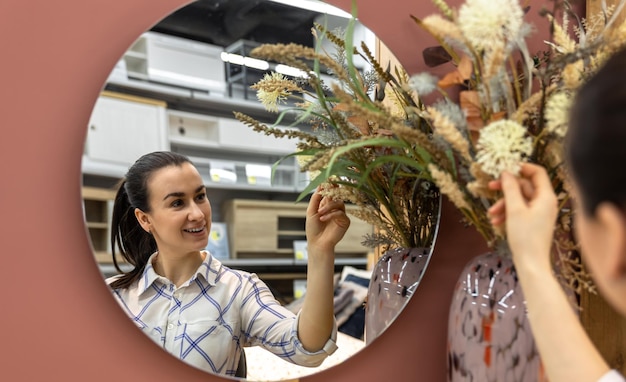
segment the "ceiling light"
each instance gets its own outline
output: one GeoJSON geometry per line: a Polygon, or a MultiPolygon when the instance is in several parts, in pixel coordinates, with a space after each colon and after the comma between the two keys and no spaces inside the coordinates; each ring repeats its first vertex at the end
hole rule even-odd
{"type": "Polygon", "coordinates": [[[320,13],[332,15],[345,18],[352,18],[351,14],[344,11],[334,6],[319,0],[269,0],[271,1],[285,5],[304,9],[320,13]]]}
{"type": "Polygon", "coordinates": [[[153,68],[148,68],[148,73],[149,77],[163,81],[165,80],[172,81],[179,83],[184,83],[194,85],[203,88],[209,87],[213,87],[220,84],[219,81],[207,79],[195,76],[187,75],[170,71],[153,68]]]}
{"type": "Polygon", "coordinates": [[[263,60],[253,58],[249,57],[244,57],[244,58],[243,62],[245,66],[261,70],[268,70],[270,66],[268,62],[263,60]]]}
{"type": "Polygon", "coordinates": [[[250,57],[245,57],[237,54],[222,52],[220,55],[222,61],[227,62],[238,65],[244,65],[248,67],[260,70],[268,70],[270,67],[269,63],[266,61],[250,57]]]}
{"type": "Polygon", "coordinates": [[[294,77],[308,78],[308,75],[306,72],[294,67],[289,66],[281,64],[277,64],[275,68],[275,71],[282,74],[294,77]]]}

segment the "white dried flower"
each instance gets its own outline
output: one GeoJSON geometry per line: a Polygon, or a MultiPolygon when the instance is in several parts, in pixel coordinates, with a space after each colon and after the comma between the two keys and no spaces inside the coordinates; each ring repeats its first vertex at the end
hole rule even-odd
{"type": "Polygon", "coordinates": [[[416,92],[419,96],[423,96],[431,93],[437,88],[437,84],[439,80],[437,77],[427,72],[424,72],[411,76],[408,82],[410,88],[416,92]]]}
{"type": "Polygon", "coordinates": [[[465,37],[471,45],[479,50],[488,50],[495,46],[501,47],[509,41],[517,40],[520,35],[524,21],[524,12],[519,4],[518,0],[467,0],[459,9],[457,24],[465,37]]]}
{"type": "Polygon", "coordinates": [[[288,97],[295,91],[301,91],[300,87],[295,82],[276,72],[266,73],[263,78],[250,88],[257,90],[257,97],[258,99],[268,111],[278,112],[278,103],[285,103],[288,97]]]}
{"type": "Polygon", "coordinates": [[[515,174],[519,172],[521,163],[532,153],[533,147],[531,138],[527,136],[525,127],[516,122],[507,119],[494,122],[480,130],[480,136],[477,143],[477,149],[476,160],[481,166],[483,171],[489,174],[497,179],[504,170],[515,174]]]}
{"type": "Polygon", "coordinates": [[[569,119],[569,111],[572,101],[571,97],[566,92],[558,92],[549,98],[546,103],[545,117],[546,121],[546,130],[551,133],[559,137],[564,137],[567,130],[569,119]]]}

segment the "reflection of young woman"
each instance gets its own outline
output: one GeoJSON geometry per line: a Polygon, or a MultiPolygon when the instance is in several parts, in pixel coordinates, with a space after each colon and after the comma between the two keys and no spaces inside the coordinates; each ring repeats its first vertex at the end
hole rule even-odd
{"type": "MultiPolygon", "coordinates": [[[[600,291],[617,311],[626,316],[626,174],[621,167],[626,161],[626,54],[624,50],[611,58],[600,71],[581,88],[571,112],[566,154],[576,193],[575,226],[577,237],[581,245],[583,258],[588,266],[600,291]]],[[[552,272],[549,257],[554,224],[557,214],[557,201],[546,172],[542,167],[525,164],[519,178],[506,174],[491,186],[504,192],[504,198],[491,207],[492,224],[505,224],[517,271],[527,301],[528,317],[550,382],[625,381],[616,371],[612,371],[589,339],[552,272]]]]}
{"type": "Polygon", "coordinates": [[[296,316],[278,304],[265,284],[255,275],[226,268],[206,250],[211,224],[211,208],[201,176],[186,157],[170,152],[154,152],[141,157],[129,170],[116,195],[113,213],[111,242],[114,256],[117,248],[125,260],[134,266],[132,270],[107,280],[123,309],[142,330],[171,354],[200,369],[226,375],[235,375],[242,347],[258,345],[291,362],[306,366],[317,366],[336,349],[337,330],[333,314],[333,292],[334,248],[350,225],[343,203],[323,198],[317,192],[311,196],[306,215],[306,232],[308,243],[307,293],[301,310],[296,316]]]}

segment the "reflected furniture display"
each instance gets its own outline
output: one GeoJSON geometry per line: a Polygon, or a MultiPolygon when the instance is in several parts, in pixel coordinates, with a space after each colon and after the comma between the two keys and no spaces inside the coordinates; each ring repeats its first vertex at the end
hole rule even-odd
{"type": "Polygon", "coordinates": [[[104,263],[112,261],[111,257],[110,238],[111,216],[113,204],[113,200],[115,195],[112,190],[90,187],[82,187],[83,209],[85,217],[85,222],[92,245],[96,261],[104,263]]]}
{"type": "MultiPolygon", "coordinates": [[[[227,73],[235,71],[233,63],[222,60],[219,47],[146,31],[130,47],[111,74],[93,109],[88,128],[82,163],[84,212],[92,245],[102,273],[107,276],[117,273],[112,264],[110,242],[110,218],[115,186],[135,160],[145,153],[160,150],[169,150],[188,156],[203,177],[212,206],[214,222],[226,224],[229,241],[229,255],[219,255],[224,265],[256,273],[265,280],[281,302],[287,303],[294,299],[294,284],[306,278],[306,261],[294,259],[294,242],[305,239],[304,229],[306,202],[296,204],[295,200],[308,182],[308,175],[300,171],[296,158],[282,158],[296,149],[296,141],[266,136],[256,132],[233,117],[232,111],[241,111],[259,118],[267,118],[268,114],[259,101],[243,98],[240,91],[224,93],[226,88],[231,89],[227,73]]],[[[353,218],[349,231],[337,248],[336,272],[345,265],[366,268],[369,249],[361,245],[364,235],[373,231],[373,227],[353,218]]],[[[241,42],[242,52],[236,43],[233,52],[246,55],[252,45],[241,42]]],[[[296,129],[287,117],[281,129],[296,129]]],[[[238,82],[238,87],[247,87],[247,83],[238,82]]]]}
{"type": "MultiPolygon", "coordinates": [[[[293,244],[294,240],[305,240],[306,202],[297,203],[243,199],[230,199],[222,205],[224,221],[227,223],[230,241],[231,257],[235,259],[256,259],[268,256],[277,259],[288,259],[297,262],[304,261],[295,259],[293,244]]],[[[343,239],[336,247],[336,256],[337,260],[362,259],[366,257],[369,249],[360,244],[364,235],[373,233],[373,226],[352,217],[350,226],[343,239]]],[[[347,205],[346,210],[349,214],[356,206],[347,205]]]]}
{"type": "Polygon", "coordinates": [[[226,87],[224,81],[224,66],[220,58],[222,51],[221,47],[161,33],[149,31],[140,36],[124,55],[122,59],[129,77],[141,80],[148,80],[154,83],[168,84],[173,86],[199,90],[212,94],[218,94],[223,95],[226,87]]]}

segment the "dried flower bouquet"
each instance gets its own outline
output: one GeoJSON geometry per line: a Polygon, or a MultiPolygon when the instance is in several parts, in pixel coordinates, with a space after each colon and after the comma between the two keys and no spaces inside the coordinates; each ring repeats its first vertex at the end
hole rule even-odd
{"type": "Polygon", "coordinates": [[[269,126],[240,113],[235,116],[259,132],[299,139],[299,151],[293,154],[301,159],[302,170],[317,173],[303,195],[321,184],[327,184],[326,192],[360,206],[358,217],[379,227],[380,232],[365,241],[371,245],[405,246],[427,246],[432,240],[436,223],[437,193],[441,192],[461,211],[467,223],[475,227],[493,249],[506,241],[504,234],[490,225],[486,210],[500,196],[487,188],[488,181],[498,178],[502,171],[518,172],[521,162],[536,162],[547,168],[562,206],[555,235],[555,261],[564,280],[574,289],[591,288],[590,280],[575,252],[577,248],[570,231],[569,189],[561,155],[570,102],[577,89],[626,39],[626,26],[613,24],[624,2],[615,8],[603,7],[603,14],[580,20],[565,1],[555,1],[551,10],[542,10],[554,34],[543,52],[529,52],[527,41],[534,27],[525,21],[526,11],[517,0],[468,0],[455,10],[441,0],[433,0],[440,12],[421,19],[411,17],[436,39],[455,67],[441,79],[427,72],[409,76],[400,69],[384,69],[363,43],[359,49],[353,45],[351,23],[344,34],[329,31],[318,25],[313,32],[319,40],[326,38],[337,47],[336,55],[297,45],[264,45],[252,51],[255,56],[296,67],[307,74],[301,78],[289,78],[273,73],[255,84],[258,96],[268,110],[278,111],[277,104],[296,100],[277,117],[277,123],[291,113],[296,113],[296,124],[309,123],[310,130],[284,130],[269,126]],[[372,65],[372,72],[360,73],[354,65],[353,55],[360,55],[372,65]],[[425,106],[420,98],[433,93],[439,100],[425,106]],[[328,83],[321,74],[325,67],[333,79],[328,83]]]}
{"type": "Polygon", "coordinates": [[[425,144],[429,144],[430,127],[417,116],[422,107],[416,97],[407,90],[408,75],[399,70],[393,75],[381,68],[366,45],[361,43],[360,49],[353,46],[351,39],[354,19],[345,31],[331,31],[317,24],[313,30],[319,46],[324,38],[336,47],[333,53],[293,44],[262,45],[251,52],[253,56],[292,66],[306,74],[300,78],[290,78],[278,73],[268,74],[253,86],[259,99],[269,111],[278,112],[278,104],[291,105],[279,114],[277,124],[291,114],[302,129],[288,130],[269,126],[241,113],[235,112],[236,117],[257,131],[270,135],[298,139],[299,151],[292,154],[297,157],[303,171],[308,171],[312,180],[299,197],[302,198],[320,185],[324,194],[355,204],[359,207],[353,215],[377,227],[377,232],[364,238],[364,245],[372,247],[383,246],[384,250],[396,247],[428,247],[432,242],[439,212],[439,192],[424,173],[426,162],[415,167],[415,160],[422,160],[421,147],[394,137],[393,126],[404,127],[414,136],[419,135],[425,144]],[[359,55],[372,64],[374,70],[359,72],[353,62],[353,55],[359,55]],[[385,97],[397,100],[392,107],[385,106],[382,101],[385,97]]]}
{"type": "Polygon", "coordinates": [[[577,89],[624,41],[625,26],[610,28],[623,4],[617,9],[606,7],[604,13],[587,20],[578,19],[567,1],[554,1],[552,10],[541,9],[553,32],[552,41],[546,41],[546,51],[530,54],[526,41],[533,32],[533,26],[525,21],[526,11],[517,0],[467,0],[457,9],[452,9],[443,0],[433,0],[440,12],[422,19],[412,18],[435,37],[456,65],[455,70],[440,79],[426,73],[415,74],[410,81],[413,89],[422,96],[437,90],[442,95],[441,100],[426,107],[422,115],[431,124],[439,146],[454,153],[447,161],[434,161],[428,165],[432,179],[482,235],[493,248],[506,242],[504,234],[490,224],[485,210],[500,196],[487,188],[488,181],[498,178],[503,171],[517,173],[522,162],[539,163],[547,169],[561,204],[555,235],[555,262],[564,281],[575,290],[592,287],[589,277],[576,254],[577,246],[570,231],[571,213],[569,206],[570,192],[563,163],[563,142],[567,130],[569,106],[577,89]],[[461,87],[458,95],[446,92],[451,86],[461,87]]]}

